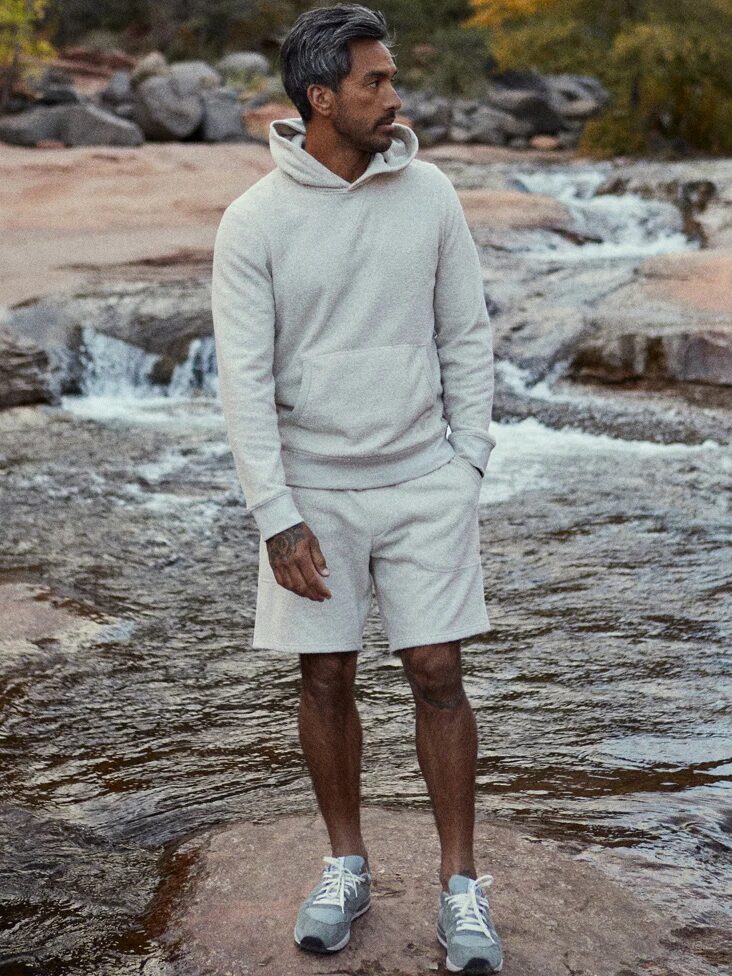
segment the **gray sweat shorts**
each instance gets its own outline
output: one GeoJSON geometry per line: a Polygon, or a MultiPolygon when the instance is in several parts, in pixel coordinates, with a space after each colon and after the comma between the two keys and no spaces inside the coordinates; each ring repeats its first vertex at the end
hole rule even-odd
{"type": "Polygon", "coordinates": [[[480,550],[479,521],[480,473],[464,458],[457,455],[429,473],[397,484],[363,489],[330,489],[290,486],[304,520],[317,536],[331,574],[323,578],[333,597],[318,603],[282,587],[274,577],[264,539],[260,537],[258,587],[252,648],[304,654],[363,650],[363,634],[374,592],[391,654],[408,647],[461,639],[491,630],[486,604],[480,550]]]}

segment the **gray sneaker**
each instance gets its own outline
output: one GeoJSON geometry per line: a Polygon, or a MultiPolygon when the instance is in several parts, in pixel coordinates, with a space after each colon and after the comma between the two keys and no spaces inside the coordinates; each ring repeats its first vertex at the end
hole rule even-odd
{"type": "Polygon", "coordinates": [[[441,891],[438,915],[437,937],[447,951],[446,966],[449,972],[463,972],[471,974],[488,974],[500,971],[503,964],[501,944],[491,918],[488,900],[481,886],[489,887],[493,880],[492,875],[483,875],[474,880],[465,875],[453,874],[448,881],[449,892],[441,891]]]}
{"type": "Polygon", "coordinates": [[[343,948],[350,939],[351,922],[370,908],[370,888],[372,877],[369,871],[364,869],[365,861],[361,855],[346,855],[338,857],[325,856],[323,860],[327,863],[320,881],[300,907],[294,931],[295,943],[303,949],[316,952],[334,952],[343,948]]]}

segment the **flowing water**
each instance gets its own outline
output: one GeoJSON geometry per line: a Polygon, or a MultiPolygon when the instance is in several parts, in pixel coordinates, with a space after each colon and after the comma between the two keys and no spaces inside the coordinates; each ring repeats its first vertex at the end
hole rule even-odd
{"type": "MultiPolygon", "coordinates": [[[[4,544],[0,553],[0,584],[43,583],[90,628],[76,636],[44,640],[1,661],[0,974],[160,973],[158,937],[183,882],[186,859],[175,852],[182,839],[222,821],[313,808],[313,795],[296,736],[297,658],[251,649],[259,535],[243,508],[216,394],[213,342],[200,340],[165,390],[149,384],[154,359],[88,330],[85,393],[42,415],[36,426],[1,429],[4,544]]],[[[481,493],[482,552],[492,630],[463,645],[465,685],[480,724],[477,809],[561,841],[571,854],[591,861],[667,912],[670,930],[684,930],[698,952],[698,974],[730,972],[732,814],[731,535],[732,459],[729,448],[711,438],[695,444],[621,440],[604,434],[546,427],[531,417],[518,423],[495,423],[497,443],[481,493]]],[[[398,660],[389,657],[375,604],[368,622],[356,691],[364,729],[363,801],[424,808],[429,805],[414,751],[412,698],[398,660]]],[[[569,260],[594,259],[590,247],[609,249],[628,260],[678,242],[676,218],[649,202],[645,221],[640,200],[620,198],[588,215],[598,244],[555,242],[569,260]]],[[[520,176],[527,188],[578,200],[590,211],[602,166],[591,172],[520,176]]],[[[585,394],[557,393],[543,385],[526,392],[577,406],[585,394]]],[[[527,382],[508,362],[496,364],[501,377],[516,388],[527,382]]]]}

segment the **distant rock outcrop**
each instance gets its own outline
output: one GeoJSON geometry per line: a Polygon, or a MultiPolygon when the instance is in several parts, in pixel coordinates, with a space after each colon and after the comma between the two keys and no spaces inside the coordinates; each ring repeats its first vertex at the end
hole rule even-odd
{"type": "MultiPolygon", "coordinates": [[[[106,82],[92,91],[76,91],[73,75],[64,67],[49,68],[35,101],[14,107],[21,110],[0,117],[0,140],[27,146],[56,142],[67,146],[92,144],[137,145],[141,140],[267,141],[268,133],[262,131],[255,114],[249,127],[247,114],[268,104],[285,105],[279,116],[297,116],[297,110],[284,95],[279,78],[273,74],[268,58],[256,51],[233,51],[218,61],[215,68],[201,60],[169,63],[160,51],[151,52],[131,66],[123,54],[104,65],[81,57],[80,49],[75,49],[76,60],[58,63],[79,66],[86,81],[90,74],[106,82]],[[74,104],[79,108],[73,116],[63,112],[74,104]]],[[[470,143],[546,149],[575,147],[587,119],[601,111],[611,97],[595,77],[513,71],[493,77],[483,98],[446,97],[431,90],[401,91],[402,99],[401,120],[414,128],[424,148],[439,142],[470,143]]]]}

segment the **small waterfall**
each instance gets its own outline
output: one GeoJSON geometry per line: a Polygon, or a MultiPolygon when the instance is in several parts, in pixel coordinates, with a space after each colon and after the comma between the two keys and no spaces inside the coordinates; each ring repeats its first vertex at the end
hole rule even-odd
{"type": "Polygon", "coordinates": [[[102,334],[89,326],[83,326],[82,331],[82,342],[81,359],[83,370],[80,383],[82,395],[97,397],[125,397],[161,394],[164,390],[151,382],[150,376],[159,357],[122,340],[102,334]]]}
{"type": "Polygon", "coordinates": [[[160,357],[119,339],[105,335],[88,326],[84,326],[82,332],[83,343],[81,356],[83,369],[80,385],[83,397],[103,397],[125,398],[160,397],[184,399],[196,396],[218,398],[218,379],[216,367],[215,344],[213,337],[197,338],[191,342],[186,360],[175,367],[169,385],[155,384],[150,377],[160,357]]]}
{"type": "Polygon", "coordinates": [[[572,215],[574,226],[578,233],[589,240],[585,243],[576,243],[557,234],[548,241],[546,235],[536,235],[536,241],[526,249],[533,257],[548,258],[565,262],[581,262],[602,259],[638,259],[658,254],[698,248],[698,243],[689,239],[683,231],[683,221],[680,211],[670,202],[646,199],[635,193],[611,194],[596,194],[610,171],[607,166],[597,165],[588,167],[546,169],[514,173],[514,180],[526,191],[555,198],[566,206],[572,215]]]}
{"type": "Polygon", "coordinates": [[[219,390],[216,362],[215,341],[213,337],[203,337],[192,340],[186,360],[175,367],[168,389],[168,395],[175,397],[186,397],[199,393],[217,399],[219,390]]]}

